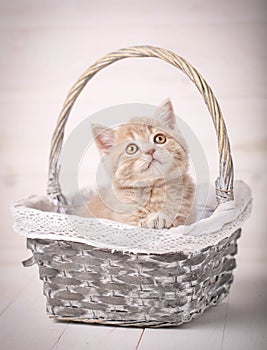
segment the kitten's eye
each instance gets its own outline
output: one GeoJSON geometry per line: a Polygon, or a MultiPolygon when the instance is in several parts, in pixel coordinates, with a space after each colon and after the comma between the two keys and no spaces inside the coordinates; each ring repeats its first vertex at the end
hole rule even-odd
{"type": "Polygon", "coordinates": [[[131,144],[127,146],[126,151],[128,154],[134,154],[136,153],[138,149],[137,145],[133,144],[131,144]]]}
{"type": "Polygon", "coordinates": [[[154,143],[160,144],[164,144],[166,141],[167,140],[164,134],[158,134],[154,136],[154,143]]]}

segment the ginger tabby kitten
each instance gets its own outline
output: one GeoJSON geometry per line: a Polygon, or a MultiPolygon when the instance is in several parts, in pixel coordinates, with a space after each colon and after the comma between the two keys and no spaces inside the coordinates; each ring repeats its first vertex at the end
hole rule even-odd
{"type": "Polygon", "coordinates": [[[193,203],[195,192],[195,187],[188,171],[188,149],[185,141],[177,127],[171,100],[167,99],[160,106],[152,117],[134,117],[129,123],[121,125],[113,129],[98,125],[93,125],[92,128],[96,143],[100,151],[104,165],[110,179],[110,184],[99,189],[86,203],[87,211],[86,216],[108,219],[123,223],[149,228],[168,228],[184,224],[190,224],[194,219],[193,203]]]}

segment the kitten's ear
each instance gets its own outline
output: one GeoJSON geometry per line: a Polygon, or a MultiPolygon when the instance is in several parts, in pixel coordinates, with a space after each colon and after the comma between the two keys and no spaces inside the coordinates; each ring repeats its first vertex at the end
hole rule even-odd
{"type": "Polygon", "coordinates": [[[156,116],[155,117],[160,120],[162,124],[172,130],[175,129],[176,121],[173,106],[171,101],[168,97],[168,99],[164,100],[159,107],[156,112],[156,116]]]}
{"type": "Polygon", "coordinates": [[[92,131],[95,138],[95,141],[101,153],[105,154],[109,153],[110,150],[113,145],[114,141],[114,131],[111,129],[101,125],[96,124],[92,124],[92,131]]]}

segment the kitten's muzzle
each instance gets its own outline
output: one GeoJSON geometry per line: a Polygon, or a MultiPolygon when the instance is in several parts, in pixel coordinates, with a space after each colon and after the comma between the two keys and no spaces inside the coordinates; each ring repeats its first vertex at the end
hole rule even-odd
{"type": "Polygon", "coordinates": [[[155,149],[153,148],[149,150],[144,153],[151,155],[152,157],[155,151],[155,149]]]}

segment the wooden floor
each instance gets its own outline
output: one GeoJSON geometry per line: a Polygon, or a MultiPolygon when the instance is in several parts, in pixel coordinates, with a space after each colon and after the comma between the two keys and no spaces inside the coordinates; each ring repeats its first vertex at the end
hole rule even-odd
{"type": "MultiPolygon", "coordinates": [[[[267,18],[267,0],[186,0],[101,1],[97,0],[40,1],[30,0],[0,0],[0,164],[0,333],[0,350],[70,349],[125,350],[202,350],[260,350],[267,349],[267,228],[266,211],[267,175],[267,121],[266,117],[267,105],[267,48],[266,44],[267,18]],[[58,323],[48,318],[45,311],[45,301],[36,266],[23,268],[20,261],[28,257],[25,247],[25,239],[13,233],[10,203],[32,194],[44,194],[46,190],[49,144],[55,123],[68,89],[88,66],[108,52],[119,48],[142,44],[148,44],[166,48],[178,53],[199,69],[214,90],[223,110],[231,142],[236,178],[246,181],[252,190],[255,205],[251,217],[245,225],[239,243],[238,263],[230,296],[219,305],[208,310],[199,318],[178,328],[164,329],[139,329],[58,323]]],[[[87,116],[108,106],[131,102],[139,102],[157,105],[168,96],[172,99],[176,112],[195,132],[206,154],[212,183],[217,175],[217,150],[214,129],[203,102],[190,81],[165,63],[147,59],[138,59],[118,63],[97,75],[78,101],[67,126],[66,135],[87,116]]],[[[93,171],[84,177],[89,184],[94,177],[93,171]]]]}

